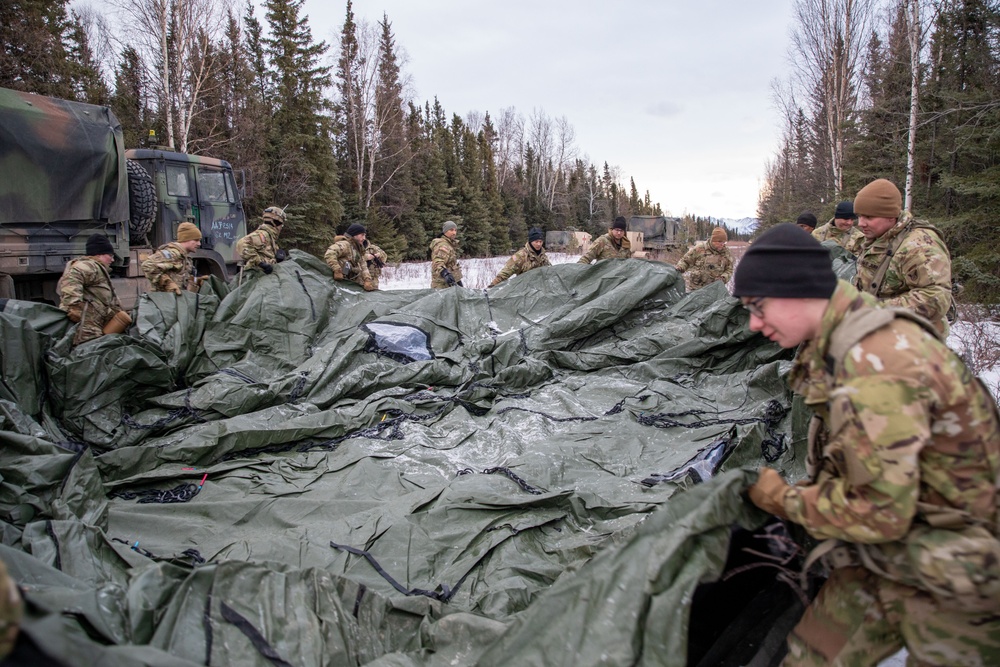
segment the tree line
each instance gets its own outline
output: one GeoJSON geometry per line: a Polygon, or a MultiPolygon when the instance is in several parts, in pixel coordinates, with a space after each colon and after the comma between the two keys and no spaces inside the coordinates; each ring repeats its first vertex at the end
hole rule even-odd
{"type": "Polygon", "coordinates": [[[386,14],[376,24],[357,20],[349,0],[336,46],[314,38],[301,0],[265,0],[263,17],[257,17],[252,1],[239,9],[229,0],[110,0],[107,16],[88,7],[71,11],[67,0],[7,0],[0,9],[0,86],[110,106],[121,122],[127,147],[147,146],[150,130],[169,149],[226,159],[247,176],[246,205],[250,212],[272,205],[284,206],[288,215],[282,243],[321,255],[339,230],[360,221],[393,259],[427,259],[429,243],[448,218],[460,223],[463,252],[471,256],[502,255],[523,244],[531,227],[553,230],[574,229],[600,235],[617,215],[662,215],[661,207],[615,166],[593,163],[579,152],[570,122],[535,109],[527,118],[511,106],[495,113],[449,114],[436,98],[418,104],[408,93],[409,79],[401,67],[392,24],[386,14]]]}
{"type": "Polygon", "coordinates": [[[758,209],[762,228],[784,221],[792,221],[805,209],[816,213],[821,222],[831,217],[837,201],[850,198],[867,183],[880,176],[894,181],[904,193],[904,207],[941,229],[953,256],[953,280],[963,286],[965,299],[995,304],[1000,301],[1000,236],[996,221],[1000,213],[1000,1],[989,0],[794,0],[795,24],[789,55],[795,66],[789,80],[774,82],[775,98],[783,120],[783,137],[774,157],[768,161],[758,209]]]}

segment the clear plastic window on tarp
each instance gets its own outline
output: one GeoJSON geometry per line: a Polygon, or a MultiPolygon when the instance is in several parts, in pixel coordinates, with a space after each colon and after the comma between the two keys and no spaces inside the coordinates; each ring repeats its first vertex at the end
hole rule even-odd
{"type": "Polygon", "coordinates": [[[361,326],[369,335],[369,340],[365,350],[389,357],[403,363],[432,360],[434,355],[430,347],[428,334],[417,327],[410,325],[380,322],[373,322],[361,326]]]}

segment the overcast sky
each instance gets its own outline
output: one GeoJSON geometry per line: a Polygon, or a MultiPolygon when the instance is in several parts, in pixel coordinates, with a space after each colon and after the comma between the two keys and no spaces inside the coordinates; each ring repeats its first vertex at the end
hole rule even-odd
{"type": "MultiPolygon", "coordinates": [[[[437,96],[446,112],[463,116],[473,110],[495,114],[512,105],[527,119],[537,107],[553,118],[565,116],[575,129],[577,148],[595,164],[619,165],[625,178],[633,177],[641,194],[649,190],[652,200],[676,216],[686,213],[734,218],[755,217],[764,164],[777,148],[781,126],[771,98],[771,80],[786,77],[792,0],[622,0],[618,2],[589,0],[353,0],[354,20],[376,23],[387,13],[399,48],[407,59],[402,70],[411,77],[414,97],[419,103],[437,96]]],[[[315,39],[337,46],[347,3],[327,0],[306,0],[304,7],[315,39]]]]}

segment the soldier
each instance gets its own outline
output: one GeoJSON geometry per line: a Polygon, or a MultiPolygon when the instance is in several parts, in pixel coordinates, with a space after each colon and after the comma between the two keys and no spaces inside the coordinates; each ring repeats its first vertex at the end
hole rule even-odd
{"type": "Polygon", "coordinates": [[[462,287],[462,272],[457,260],[459,249],[457,239],[457,224],[452,221],[446,221],[442,227],[442,236],[433,240],[430,245],[431,257],[431,289],[442,289],[457,285],[462,287]]]}
{"type": "Polygon", "coordinates": [[[861,231],[854,226],[855,217],[853,203],[849,201],[841,201],[836,208],[834,218],[827,223],[819,227],[812,232],[812,236],[821,242],[829,240],[835,242],[856,256],[865,237],[861,231]]]}
{"type": "Polygon", "coordinates": [[[590,248],[580,259],[577,263],[588,264],[595,260],[599,261],[607,259],[627,259],[631,257],[630,243],[626,236],[626,221],[624,217],[618,216],[607,234],[601,236],[592,244],[590,248]]]}
{"type": "Polygon", "coordinates": [[[162,292],[171,292],[181,296],[182,290],[197,290],[194,278],[194,268],[189,254],[201,246],[202,235],[198,227],[188,221],[178,224],[176,242],[167,243],[160,247],[142,263],[142,269],[150,283],[153,291],[162,292]]]}
{"type": "Polygon", "coordinates": [[[324,260],[333,270],[335,280],[349,280],[355,282],[363,287],[365,291],[372,291],[376,289],[368,269],[368,263],[365,258],[366,229],[362,224],[354,223],[347,228],[345,235],[336,237],[333,244],[328,248],[324,256],[324,260]]]}
{"type": "Polygon", "coordinates": [[[808,233],[812,233],[815,229],[818,223],[816,216],[810,212],[804,212],[798,216],[795,224],[808,233]]]}
{"type": "Polygon", "coordinates": [[[948,336],[947,314],[952,304],[950,254],[940,232],[926,222],[915,220],[909,211],[903,211],[900,190],[887,179],[877,179],[860,190],[854,201],[854,212],[858,215],[859,226],[866,240],[861,247],[854,284],[859,289],[874,296],[884,305],[908,308],[932,322],[942,335],[948,336]]]}
{"type": "Polygon", "coordinates": [[[263,222],[257,229],[245,236],[237,242],[236,249],[240,256],[243,267],[247,269],[259,269],[269,275],[273,270],[273,266],[278,259],[279,251],[277,240],[287,216],[281,207],[272,206],[265,209],[262,216],[263,222]]]}
{"type": "Polygon", "coordinates": [[[66,266],[57,286],[60,297],[59,307],[66,312],[69,319],[79,325],[73,341],[73,347],[108,333],[121,333],[132,320],[122,309],[121,303],[115,293],[108,268],[114,262],[114,249],[107,237],[101,234],[94,234],[87,238],[85,248],[86,256],[72,260],[66,266]]]}
{"type": "Polygon", "coordinates": [[[1000,665],[1000,543],[997,539],[1000,460],[1000,415],[993,397],[926,321],[905,309],[879,309],[874,299],[835,277],[827,249],[791,224],[781,224],[769,229],[746,251],[735,273],[734,291],[750,313],[749,326],[785,348],[799,348],[788,381],[816,412],[809,430],[807,478],[790,487],[775,470],[764,467],[748,494],[752,502],[766,511],[801,525],[814,538],[828,541],[815,552],[833,572],[789,637],[789,653],[783,665],[874,665],[906,646],[912,665],[1000,665]]]}
{"type": "Polygon", "coordinates": [[[551,265],[544,247],[544,232],[538,228],[532,228],[529,232],[528,240],[524,247],[518,250],[508,261],[488,287],[493,287],[515,275],[521,275],[533,269],[551,265]]]}
{"type": "Polygon", "coordinates": [[[378,246],[366,239],[364,243],[365,253],[365,258],[371,278],[373,284],[376,290],[379,289],[379,282],[382,271],[386,265],[388,258],[387,254],[378,246]]]}
{"type": "Polygon", "coordinates": [[[727,232],[722,227],[715,227],[712,232],[709,241],[697,244],[685,254],[675,267],[680,273],[685,274],[689,289],[693,290],[698,289],[718,280],[726,284],[732,276],[734,261],[731,253],[726,244],[728,240],[727,232]]]}

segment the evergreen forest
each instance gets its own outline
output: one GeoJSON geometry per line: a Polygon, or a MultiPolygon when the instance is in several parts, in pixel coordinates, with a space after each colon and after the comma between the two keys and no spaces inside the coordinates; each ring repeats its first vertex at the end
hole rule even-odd
{"type": "Polygon", "coordinates": [[[856,0],[794,0],[795,24],[788,53],[794,68],[788,80],[775,82],[774,95],[783,124],[782,143],[766,165],[765,185],[760,194],[758,212],[762,227],[793,220],[803,210],[815,211],[821,223],[831,218],[838,200],[852,199],[859,189],[876,178],[889,178],[904,192],[904,207],[938,227],[947,241],[953,259],[953,282],[961,287],[961,300],[994,304],[1000,302],[1000,119],[1000,7],[998,0],[856,0]]]}
{"type": "MultiPolygon", "coordinates": [[[[301,0],[264,0],[260,10],[246,0],[106,0],[107,15],[89,5],[73,9],[68,0],[6,0],[0,6],[0,86],[109,106],[121,121],[127,147],[148,146],[151,130],[158,146],[225,159],[246,175],[246,207],[252,213],[273,204],[286,207],[289,217],[282,243],[321,255],[336,234],[357,220],[394,260],[423,260],[444,219],[459,221],[465,256],[503,255],[525,243],[529,227],[602,233],[616,215],[664,215],[662,208],[608,157],[598,164],[580,156],[570,120],[536,109],[527,117],[512,107],[463,115],[445,110],[437,99],[413,100],[389,16],[360,19],[348,0],[336,45],[315,39],[301,0]]],[[[1000,303],[1000,258],[994,220],[1000,208],[1000,0],[791,0],[790,75],[774,82],[775,117],[783,133],[773,156],[761,155],[764,177],[757,210],[762,229],[810,210],[824,223],[837,205],[875,177],[890,178],[904,191],[906,206],[941,229],[952,251],[954,280],[962,285],[965,300],[1000,303]]],[[[690,239],[706,239],[716,220],[691,217],[683,225],[690,239]]]]}

